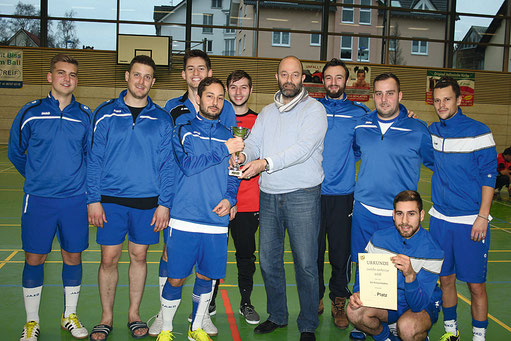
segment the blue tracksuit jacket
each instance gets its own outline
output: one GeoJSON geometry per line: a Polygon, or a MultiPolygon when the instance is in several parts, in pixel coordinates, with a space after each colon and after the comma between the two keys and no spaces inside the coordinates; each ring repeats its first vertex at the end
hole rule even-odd
{"type": "Polygon", "coordinates": [[[494,189],[497,175],[497,154],[494,140],[491,131],[487,126],[464,115],[459,108],[458,113],[449,119],[433,123],[429,127],[433,140],[435,162],[432,180],[432,200],[437,211],[447,216],[457,216],[478,214],[481,202],[481,186],[487,186],[494,189]]]}
{"type": "Polygon", "coordinates": [[[324,141],[323,161],[322,164],[325,176],[321,187],[322,195],[345,195],[353,193],[355,186],[356,160],[353,149],[353,139],[356,126],[361,122],[361,118],[371,111],[364,104],[348,100],[346,95],[343,99],[332,99],[327,96],[319,100],[324,106],[327,112],[328,128],[324,141]]]}
{"type": "Polygon", "coordinates": [[[370,113],[364,123],[355,127],[354,147],[356,155],[360,152],[361,158],[361,163],[355,188],[355,200],[377,208],[392,210],[395,195],[404,190],[416,190],[420,175],[421,162],[427,167],[432,169],[434,160],[431,137],[425,123],[419,120],[407,117],[407,109],[400,103],[400,114],[383,136],[378,121],[376,110],[370,113]]]}
{"type": "Polygon", "coordinates": [[[225,143],[232,136],[229,130],[217,120],[212,122],[198,115],[194,119],[183,125],[175,126],[173,137],[173,147],[178,168],[176,176],[176,193],[170,214],[171,218],[199,224],[223,227],[228,227],[229,216],[219,217],[213,210],[221,200],[227,199],[233,207],[236,203],[237,190],[240,180],[235,177],[228,175],[228,162],[230,155],[225,143]]]}
{"type": "MultiPolygon", "coordinates": [[[[416,275],[416,279],[412,282],[406,283],[402,272],[397,271],[398,281],[398,316],[410,309],[414,312],[419,312],[425,309],[431,301],[439,276],[443,261],[444,253],[425,229],[421,228],[409,239],[403,238],[395,227],[385,229],[376,231],[369,242],[366,248],[366,253],[376,253],[397,255],[402,254],[411,258],[411,263],[416,275]]],[[[359,292],[358,270],[353,292],[359,292]]]]}
{"type": "Polygon", "coordinates": [[[90,136],[89,146],[87,179],[88,203],[100,202],[102,195],[131,198],[143,198],[159,196],[159,204],[169,208],[172,200],[173,179],[172,136],[173,123],[168,113],[156,104],[148,97],[148,105],[141,111],[134,124],[131,112],[124,102],[125,89],[117,99],[112,99],[101,104],[94,113],[93,126],[90,136]]]}
{"type": "MultiPolygon", "coordinates": [[[[174,98],[167,101],[164,108],[172,117],[175,125],[184,124],[189,121],[195,118],[197,114],[196,110],[191,102],[188,98],[188,91],[183,96],[174,98]]],[[[229,128],[236,125],[236,116],[232,104],[225,99],[223,108],[219,118],[221,124],[229,128]]]]}
{"type": "Polygon", "coordinates": [[[64,198],[84,194],[86,190],[86,162],[87,138],[90,128],[92,113],[88,107],[77,102],[73,96],[70,104],[61,111],[59,107],[59,102],[49,93],[48,97],[30,102],[23,106],[15,118],[10,131],[8,150],[8,157],[21,175],[25,177],[24,189],[25,193],[50,198],[64,198]]]}

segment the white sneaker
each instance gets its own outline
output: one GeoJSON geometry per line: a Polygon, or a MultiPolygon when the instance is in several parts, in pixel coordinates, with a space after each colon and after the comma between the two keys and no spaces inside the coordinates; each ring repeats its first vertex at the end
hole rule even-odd
{"type": "Polygon", "coordinates": [[[61,328],[65,330],[68,330],[74,338],[79,339],[83,339],[88,338],[89,335],[87,329],[82,325],[77,316],[74,312],[73,314],[70,314],[66,319],[62,314],[61,324],[61,328]]]}
{"type": "Polygon", "coordinates": [[[217,336],[218,334],[218,330],[214,324],[213,323],[210,316],[209,312],[205,312],[207,313],[205,314],[202,322],[202,329],[210,336],[217,336]]]}
{"type": "Polygon", "coordinates": [[[161,333],[163,324],[163,319],[162,314],[158,313],[159,314],[155,315],[149,319],[147,323],[149,326],[149,330],[148,334],[153,337],[156,337],[161,333]],[[150,322],[153,318],[154,320],[151,325],[150,322]]]}
{"type": "Polygon", "coordinates": [[[38,323],[34,321],[28,321],[24,326],[24,327],[20,341],[37,341],[38,338],[40,333],[40,328],[39,323],[38,323]]]}

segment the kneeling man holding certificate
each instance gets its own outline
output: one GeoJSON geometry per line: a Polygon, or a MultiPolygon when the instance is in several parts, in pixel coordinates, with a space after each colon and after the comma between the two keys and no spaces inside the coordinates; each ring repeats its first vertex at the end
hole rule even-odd
{"type": "Polygon", "coordinates": [[[424,218],[422,199],[417,191],[404,191],[395,196],[393,215],[395,228],[383,229],[374,233],[365,249],[367,253],[359,253],[359,267],[352,296],[351,296],[347,311],[350,322],[358,329],[373,336],[374,340],[399,340],[397,336],[402,340],[425,340],[429,329],[437,320],[441,302],[441,292],[436,283],[437,283],[444,256],[443,252],[425,229],[419,225],[424,218]],[[390,332],[389,325],[397,322],[397,335],[390,332]]]}

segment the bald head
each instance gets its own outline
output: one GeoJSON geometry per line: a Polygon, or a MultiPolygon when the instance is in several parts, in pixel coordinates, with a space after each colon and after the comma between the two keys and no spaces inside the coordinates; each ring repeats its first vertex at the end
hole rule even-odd
{"type": "Polygon", "coordinates": [[[300,73],[303,73],[303,69],[301,61],[296,57],[294,56],[287,56],[282,59],[279,64],[278,68],[278,72],[280,72],[282,68],[294,67],[299,69],[300,73]]]}
{"type": "Polygon", "coordinates": [[[288,56],[281,60],[279,64],[278,73],[275,75],[278,82],[279,88],[281,92],[283,102],[286,103],[290,101],[299,94],[302,90],[305,77],[303,73],[302,65],[299,59],[293,56],[288,56]]]}

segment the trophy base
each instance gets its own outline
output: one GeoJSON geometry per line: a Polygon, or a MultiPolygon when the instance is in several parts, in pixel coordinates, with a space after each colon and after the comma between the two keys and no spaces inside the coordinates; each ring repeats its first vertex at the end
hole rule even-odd
{"type": "Polygon", "coordinates": [[[241,170],[237,169],[230,169],[229,171],[229,175],[232,176],[240,177],[243,174],[241,170]]]}

